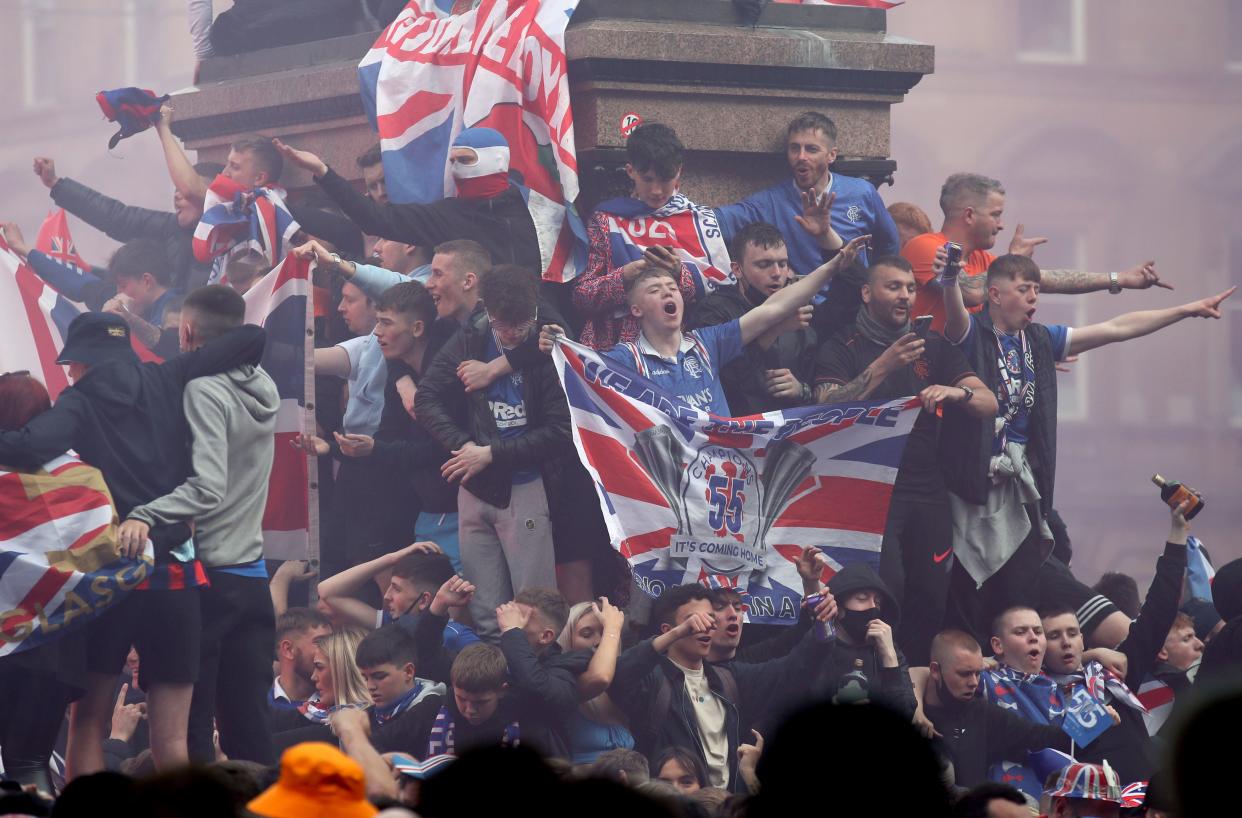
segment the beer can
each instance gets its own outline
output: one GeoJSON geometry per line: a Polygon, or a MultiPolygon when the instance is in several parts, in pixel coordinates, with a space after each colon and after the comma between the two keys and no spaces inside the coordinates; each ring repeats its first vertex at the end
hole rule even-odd
{"type": "MultiPolygon", "coordinates": [[[[814,630],[816,638],[823,643],[836,640],[836,630],[835,626],[831,621],[825,622],[816,619],[814,625],[814,630]]],[[[820,603],[825,599],[825,595],[821,593],[816,593],[806,597],[804,603],[812,615],[820,603]]]]}

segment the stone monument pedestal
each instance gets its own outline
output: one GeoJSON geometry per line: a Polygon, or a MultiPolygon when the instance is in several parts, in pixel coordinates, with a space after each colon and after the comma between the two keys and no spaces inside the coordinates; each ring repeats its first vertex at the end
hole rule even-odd
{"type": "MultiPolygon", "coordinates": [[[[834,169],[882,184],[897,168],[889,156],[889,111],[934,65],[933,47],[886,34],[885,11],[855,7],[768,5],[755,28],[740,25],[730,0],[582,0],[565,34],[582,192],[578,205],[584,214],[615,185],[624,159],[622,130],[636,118],[672,125],[688,149],[683,188],[694,200],[711,205],[733,201],[789,175],[783,152],[786,123],[804,110],[818,110],[837,122],[840,154],[834,169]]],[[[346,177],[360,177],[354,159],[375,142],[358,95],[356,65],[378,34],[365,33],[204,62],[197,87],[176,94],[174,130],[201,159],[223,160],[234,137],[251,131],[274,135],[319,154],[346,177]]],[[[293,191],[311,184],[306,174],[291,168],[282,180],[293,191]]]]}

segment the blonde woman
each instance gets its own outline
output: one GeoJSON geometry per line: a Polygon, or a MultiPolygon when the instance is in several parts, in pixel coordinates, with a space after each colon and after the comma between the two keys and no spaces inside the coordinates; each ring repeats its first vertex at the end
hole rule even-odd
{"type": "Polygon", "coordinates": [[[572,764],[592,764],[601,753],[615,749],[634,749],[634,740],[623,716],[605,692],[612,681],[619,652],[624,613],[602,596],[599,601],[579,603],[571,607],[566,625],[557,641],[564,651],[590,649],[595,651],[587,670],[578,680],[579,693],[584,700],[569,727],[569,738],[572,764]]]}
{"type": "Polygon", "coordinates": [[[316,722],[323,722],[334,709],[350,706],[365,707],[371,705],[371,698],[354,658],[359,644],[367,633],[356,626],[345,626],[314,640],[311,680],[317,691],[305,704],[307,717],[316,722]]]}

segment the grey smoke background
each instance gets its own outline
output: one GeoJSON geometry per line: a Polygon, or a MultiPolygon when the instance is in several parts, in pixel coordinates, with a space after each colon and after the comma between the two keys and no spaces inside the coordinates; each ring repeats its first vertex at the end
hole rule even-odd
{"type": "MultiPolygon", "coordinates": [[[[937,66],[892,113],[896,185],[881,191],[886,201],[911,200],[926,209],[937,229],[939,184],[950,171],[972,170],[999,177],[1009,190],[1005,221],[1051,239],[1035,256],[1044,267],[1074,267],[1107,272],[1151,257],[1177,290],[1044,298],[1038,320],[1076,324],[1102,320],[1121,312],[1179,304],[1242,280],[1242,3],[1229,0],[912,0],[887,14],[890,34],[936,44],[937,66]]],[[[1208,506],[1193,527],[1220,562],[1242,555],[1242,444],[1242,296],[1223,322],[1192,321],[1122,347],[1094,351],[1061,379],[1061,433],[1057,501],[1074,537],[1076,571],[1090,583],[1104,570],[1127,570],[1147,586],[1169,519],[1148,479],[1155,470],[1188,482],[1207,494],[1208,506]]],[[[0,0],[0,106],[5,112],[0,141],[0,219],[19,221],[31,239],[51,201],[30,170],[31,156],[52,155],[60,172],[134,204],[167,210],[172,192],[153,132],[132,137],[109,155],[105,143],[115,128],[103,120],[92,98],[99,89],[133,85],[165,91],[188,86],[194,69],[182,0],[0,0]]],[[[116,244],[74,219],[74,237],[87,260],[104,263],[116,244]]]]}

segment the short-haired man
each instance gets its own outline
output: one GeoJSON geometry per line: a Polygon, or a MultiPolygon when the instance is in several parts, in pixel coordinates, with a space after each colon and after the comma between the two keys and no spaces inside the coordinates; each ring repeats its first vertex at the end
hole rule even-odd
{"type": "MultiPolygon", "coordinates": [[[[683,332],[684,301],[676,279],[670,271],[661,267],[647,267],[627,283],[627,297],[631,314],[640,322],[640,333],[635,341],[620,344],[604,353],[606,357],[640,373],[692,407],[724,418],[733,415],[717,371],[738,357],[747,344],[799,313],[838,270],[851,265],[867,238],[859,237],[843,248],[833,259],[806,276],[769,296],[764,302],[739,317],[724,324],[683,332]]],[[[558,325],[544,325],[539,346],[550,353],[556,335],[564,332],[558,325]]]]}
{"type": "MultiPolygon", "coordinates": [[[[983,277],[995,258],[989,251],[995,244],[997,235],[1005,229],[1002,220],[1006,192],[998,180],[972,173],[956,173],[948,177],[942,187],[939,202],[944,218],[941,230],[935,233],[929,232],[912,239],[901,248],[901,253],[913,266],[919,290],[915,305],[916,314],[933,314],[932,328],[942,332],[945,318],[939,271],[935,264],[937,253],[950,240],[962,246],[961,272],[958,278],[966,305],[973,311],[987,301],[983,277]]],[[[1106,290],[1115,294],[1124,289],[1145,289],[1154,286],[1169,287],[1161,281],[1151,260],[1123,271],[1111,273],[1093,273],[1070,270],[1043,270],[1044,292],[1074,294],[1106,290]]],[[[1048,239],[1024,237],[1023,225],[1019,223],[1009,244],[1008,253],[1032,258],[1035,248],[1048,239]]]]}
{"type": "Polygon", "coordinates": [[[744,225],[761,220],[776,226],[788,242],[791,266],[798,275],[805,275],[819,266],[843,244],[865,234],[872,237],[871,249],[860,252],[861,262],[866,265],[871,255],[895,255],[900,249],[897,230],[876,189],[865,180],[832,173],[830,167],[838,155],[836,125],[830,118],[818,112],[807,111],[788,123],[786,138],[786,157],[792,172],[792,179],[758,192],[737,203],[715,209],[726,239],[730,241],[744,225]]]}
{"type": "MultiPolygon", "coordinates": [[[[19,430],[0,432],[0,462],[23,468],[34,468],[71,449],[103,473],[121,518],[134,508],[173,491],[191,474],[190,439],[183,407],[183,392],[192,378],[224,372],[244,364],[258,365],[266,336],[260,327],[241,327],[200,348],[160,364],[140,364],[132,349],[129,327],[111,314],[86,313],[74,318],[58,362],[67,365],[73,385],[61,392],[55,405],[19,430]]],[[[186,729],[192,686],[198,677],[200,617],[198,588],[206,583],[206,573],[195,556],[188,525],[178,524],[152,533],[156,546],[156,567],[136,592],[89,625],[86,695],[74,705],[68,763],[74,776],[104,769],[102,749],[115,699],[115,676],[132,644],[143,654],[141,687],[147,691],[153,755],[159,769],[187,761],[186,729]]]]}
{"type": "MultiPolygon", "coordinates": [[[[395,622],[415,634],[421,621],[420,614],[433,607],[435,617],[443,618],[437,642],[452,654],[479,640],[472,628],[460,622],[448,620],[449,608],[434,609],[433,604],[439,592],[454,576],[454,567],[446,554],[433,542],[421,541],[394,552],[387,553],[321,581],[318,588],[321,599],[338,615],[353,624],[371,630],[395,622]],[[382,608],[376,609],[353,596],[372,581],[383,589],[382,608]]],[[[424,650],[421,657],[426,670],[431,667],[435,658],[424,650]]]]}
{"type": "Polygon", "coordinates": [[[590,245],[587,267],[574,283],[573,302],[576,311],[585,318],[580,337],[582,343],[602,350],[634,339],[639,331],[638,322],[628,309],[626,298],[629,283],[643,270],[653,267],[667,270],[677,282],[684,299],[692,301],[733,283],[727,250],[710,208],[700,207],[678,192],[684,159],[684,147],[672,128],[659,123],[650,123],[636,128],[626,141],[626,172],[633,185],[633,195],[601,201],[586,223],[590,245]]]}
{"type": "Polygon", "coordinates": [[[494,262],[520,265],[537,280],[543,267],[535,226],[520,190],[508,180],[510,149],[504,137],[494,129],[474,127],[461,131],[454,140],[446,160],[457,187],[457,195],[426,204],[408,203],[414,196],[410,190],[397,191],[390,179],[386,187],[389,200],[383,203],[358,193],[351,183],[330,169],[319,157],[308,151],[294,149],[277,140],[273,142],[287,160],[311,174],[318,185],[339,205],[344,213],[367,234],[430,248],[451,240],[471,239],[484,246],[494,262]],[[400,193],[407,203],[394,202],[391,197],[400,193]]]}
{"type": "Polygon", "coordinates": [[[361,173],[367,197],[379,204],[385,204],[389,202],[382,158],[382,151],[380,143],[376,143],[356,158],[356,164],[361,173]]]}
{"type": "MultiPolygon", "coordinates": [[[[800,320],[811,308],[807,305],[788,321],[769,330],[745,346],[741,356],[722,368],[720,376],[731,410],[740,417],[811,403],[817,345],[815,331],[800,320]]],[[[732,267],[738,286],[721,288],[700,301],[694,310],[691,325],[696,328],[723,324],[740,317],[794,281],[785,239],[774,226],[758,221],[741,228],[732,241],[732,267]]]]}
{"type": "Polygon", "coordinates": [[[131,313],[160,329],[164,324],[164,313],[168,303],[182,294],[170,289],[171,279],[169,262],[162,246],[153,240],[137,239],[123,245],[115,251],[109,262],[109,269],[116,283],[119,299],[115,299],[104,306],[104,311],[116,313],[124,318],[126,313],[131,313]]]}
{"type": "MultiPolygon", "coordinates": [[[[211,271],[211,264],[197,261],[193,253],[193,235],[202,214],[202,201],[189,198],[179,190],[174,191],[172,212],[151,210],[127,205],[98,192],[71,178],[57,176],[54,159],[35,156],[33,164],[35,173],[47,188],[54,203],[119,242],[127,242],[137,239],[148,239],[160,242],[170,263],[167,269],[174,289],[187,292],[206,283],[211,271]]],[[[205,187],[224,167],[217,162],[201,162],[191,166],[191,170],[199,177],[205,187]]],[[[40,261],[51,261],[45,254],[35,250],[32,266],[37,272],[40,261]]],[[[84,300],[65,293],[74,300],[84,300]]]]}
{"type": "Polygon", "coordinates": [[[451,455],[440,471],[447,481],[460,484],[457,501],[462,568],[477,588],[470,607],[480,635],[493,640],[497,635],[495,609],[524,588],[553,586],[556,582],[549,501],[558,489],[552,482],[560,462],[574,455],[570,434],[568,405],[550,360],[542,358],[501,377],[483,389],[468,393],[458,370],[467,361],[489,363],[533,338],[537,324],[537,287],[530,271],[506,265],[492,268],[479,282],[485,313],[468,322],[443,349],[419,384],[415,406],[420,422],[451,455]]]}
{"type": "Polygon", "coordinates": [[[569,607],[560,592],[546,588],[525,588],[511,601],[500,606],[495,613],[501,634],[499,643],[509,669],[510,694],[515,698],[520,720],[526,727],[526,737],[548,755],[569,759],[569,729],[580,703],[577,680],[586,670],[593,652],[585,650],[563,652],[556,640],[568,621],[569,607]]]}
{"type": "Polygon", "coordinates": [[[926,714],[935,724],[939,749],[952,761],[956,785],[971,788],[988,780],[988,767],[1007,758],[1025,757],[1027,751],[1051,747],[1068,750],[1070,745],[1069,737],[1055,726],[1032,722],[1006,709],[994,706],[978,695],[983,664],[983,658],[978,642],[966,632],[950,630],[937,634],[933,640],[930,653],[930,677],[925,694],[924,707],[926,714]]]}
{"type": "Polygon", "coordinates": [[[966,309],[961,288],[950,279],[943,289],[946,314],[945,336],[960,348],[1000,407],[996,417],[946,416],[943,433],[946,455],[944,465],[955,534],[955,619],[976,630],[983,619],[1008,604],[1037,604],[1037,578],[1051,535],[1046,519],[1053,505],[1056,452],[1056,362],[1094,348],[1146,335],[1189,317],[1221,317],[1220,305],[1234,290],[1177,307],[1125,314],[1104,322],[1080,328],[1034,323],[1043,274],[1031,258],[1013,254],[998,258],[987,268],[987,310],[972,316],[966,309]]]}
{"type": "Polygon", "coordinates": [[[1159,766],[1158,749],[1150,739],[1146,722],[1147,710],[1134,693],[1158,665],[1168,635],[1175,619],[1187,557],[1188,524],[1183,515],[1184,505],[1171,510],[1171,530],[1138,618],[1117,650],[1125,656],[1127,668],[1124,679],[1106,669],[1084,651],[1083,636],[1076,615],[1072,610],[1047,610],[1040,613],[1048,645],[1044,663],[1048,676],[1056,683],[1062,711],[1085,700],[1092,700],[1114,711],[1116,723],[1086,746],[1078,748],[1075,755],[1079,760],[1099,763],[1106,759],[1126,782],[1146,781],[1159,766]]]}
{"type": "Polygon", "coordinates": [[[1179,610],[1175,617],[1163,644],[1156,657],[1158,661],[1139,687],[1136,695],[1147,709],[1144,719],[1149,735],[1154,736],[1162,734],[1170,724],[1178,721],[1171,717],[1185,704],[1193,681],[1192,671],[1197,669],[1203,654],[1204,644],[1196,635],[1194,622],[1189,615],[1179,610]]]}
{"type": "Polygon", "coordinates": [[[903,248],[915,237],[931,232],[930,220],[925,211],[917,205],[909,202],[897,202],[888,206],[887,210],[897,227],[899,238],[899,245],[903,248]]]}
{"type": "MultiPolygon", "coordinates": [[[[712,592],[699,584],[668,587],[656,600],[651,617],[660,634],[633,647],[619,656],[609,696],[628,718],[639,751],[652,758],[671,745],[684,748],[695,754],[708,772],[708,784],[740,792],[745,787],[738,772],[738,748],[745,738],[740,735],[743,714],[758,713],[774,698],[801,687],[800,683],[815,675],[832,646],[811,634],[807,634],[792,653],[782,658],[756,664],[734,663],[726,668],[706,662],[712,646],[711,632],[717,627],[712,592]]],[[[818,616],[830,618],[836,614],[835,603],[823,608],[818,616]]]]}
{"type": "Polygon", "coordinates": [[[465,648],[453,661],[450,673],[451,695],[441,707],[432,726],[427,747],[427,756],[446,753],[459,754],[471,748],[497,745],[513,747],[524,741],[522,730],[513,700],[506,695],[508,671],[503,652],[492,644],[476,643],[465,648]]]}
{"type": "MultiPolygon", "coordinates": [[[[280,398],[275,382],[261,367],[245,365],[214,376],[195,379],[185,389],[183,405],[191,433],[192,474],[172,492],[130,510],[119,532],[120,547],[134,551],[145,542],[152,526],[194,521],[196,554],[207,570],[210,585],[201,592],[203,628],[200,638],[200,672],[190,712],[189,744],[195,760],[213,760],[213,721],[218,722],[222,748],[230,757],[272,764],[274,757],[264,717],[271,669],[267,651],[273,640],[274,618],[263,557],[262,527],[280,398]]],[[[179,340],[183,351],[195,350],[244,323],[245,301],[227,286],[211,285],[188,294],[182,308],[179,340]]]]}
{"type": "Polygon", "coordinates": [[[294,607],[287,610],[275,620],[275,653],[278,670],[269,690],[268,698],[271,732],[275,733],[287,729],[306,726],[306,720],[301,710],[303,703],[316,692],[310,676],[313,670],[312,660],[315,640],[332,632],[332,625],[325,615],[312,608],[294,607]]]}
{"type": "Polygon", "coordinates": [[[908,438],[893,489],[881,552],[880,573],[902,608],[920,613],[907,619],[898,632],[898,641],[917,666],[925,663],[930,642],[939,627],[948,587],[953,541],[946,491],[937,454],[941,409],[944,416],[960,414],[976,418],[995,418],[997,401],[984,386],[959,350],[934,331],[921,336],[912,327],[915,280],[908,263],[899,256],[875,258],[861,292],[863,303],[853,324],[845,326],[823,344],[818,353],[815,401],[819,403],[890,399],[917,394],[924,406],[908,438]]]}
{"type": "Polygon", "coordinates": [[[412,635],[398,625],[390,624],[366,634],[358,646],[355,660],[372,700],[369,712],[371,724],[371,741],[379,752],[407,751],[425,746],[434,720],[442,705],[447,691],[444,684],[419,677],[417,651],[412,635]]]}

